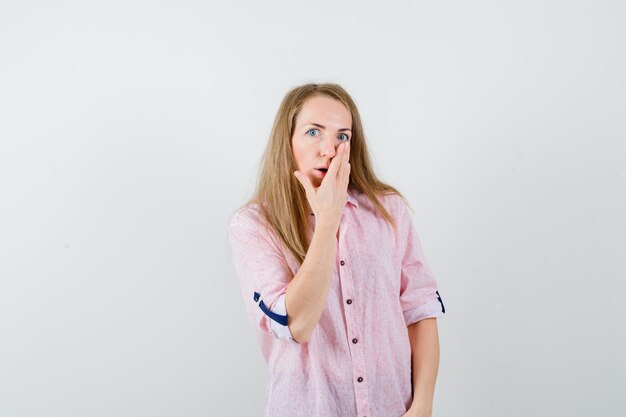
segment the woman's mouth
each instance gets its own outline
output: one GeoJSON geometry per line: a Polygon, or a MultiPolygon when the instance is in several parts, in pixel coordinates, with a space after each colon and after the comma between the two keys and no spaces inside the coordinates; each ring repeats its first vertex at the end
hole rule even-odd
{"type": "Polygon", "coordinates": [[[316,170],[321,176],[325,176],[327,172],[327,169],[325,168],[316,168],[316,170]]]}

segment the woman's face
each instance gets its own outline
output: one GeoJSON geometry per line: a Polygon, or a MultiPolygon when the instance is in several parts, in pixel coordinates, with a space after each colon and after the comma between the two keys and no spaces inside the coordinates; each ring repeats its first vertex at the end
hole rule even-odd
{"type": "Polygon", "coordinates": [[[319,187],[325,174],[317,168],[328,168],[336,153],[336,148],[340,143],[350,141],[352,134],[352,118],[348,109],[339,101],[325,95],[314,95],[305,100],[296,119],[296,124],[292,138],[292,144],[293,154],[297,170],[309,177],[314,187],[319,187]]]}

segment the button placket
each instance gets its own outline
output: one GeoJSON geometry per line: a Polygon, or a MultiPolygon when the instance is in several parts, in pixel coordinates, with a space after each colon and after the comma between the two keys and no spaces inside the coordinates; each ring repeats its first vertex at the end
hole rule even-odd
{"type": "MultiPolygon", "coordinates": [[[[345,247],[346,233],[348,226],[347,222],[342,225],[340,233],[337,251],[337,259],[340,260],[339,275],[341,286],[342,295],[346,298],[346,303],[351,306],[344,309],[346,321],[346,335],[356,335],[360,334],[360,329],[357,306],[353,304],[354,284],[349,266],[349,258],[345,247]]],[[[354,379],[354,385],[357,409],[359,415],[369,415],[369,397],[367,389],[364,354],[362,344],[358,343],[358,338],[353,337],[349,346],[351,354],[354,379]]]]}

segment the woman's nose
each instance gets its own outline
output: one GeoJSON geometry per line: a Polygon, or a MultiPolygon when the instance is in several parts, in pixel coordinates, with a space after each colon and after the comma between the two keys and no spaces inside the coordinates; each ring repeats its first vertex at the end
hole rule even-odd
{"type": "Polygon", "coordinates": [[[335,156],[336,151],[336,147],[332,137],[327,137],[322,140],[322,147],[321,152],[323,156],[326,156],[332,158],[335,156]]]}

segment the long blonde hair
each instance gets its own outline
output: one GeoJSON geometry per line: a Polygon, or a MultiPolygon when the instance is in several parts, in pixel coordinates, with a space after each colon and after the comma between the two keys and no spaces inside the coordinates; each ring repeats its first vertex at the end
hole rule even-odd
{"type": "Polygon", "coordinates": [[[360,116],[355,103],[351,97],[340,85],[333,83],[308,83],[291,89],[284,97],[277,112],[266,148],[261,159],[260,172],[257,178],[256,188],[252,196],[244,206],[257,203],[261,213],[267,223],[275,232],[285,246],[301,264],[304,259],[310,244],[311,232],[309,224],[308,203],[304,189],[292,173],[297,170],[293,156],[292,139],[297,117],[305,100],[314,95],[325,95],[338,100],[350,111],[352,118],[352,136],[350,140],[350,169],[349,189],[364,193],[396,231],[397,227],[394,219],[379,201],[377,195],[397,194],[407,203],[403,195],[395,188],[379,180],[374,173],[368,152],[360,116]]]}

